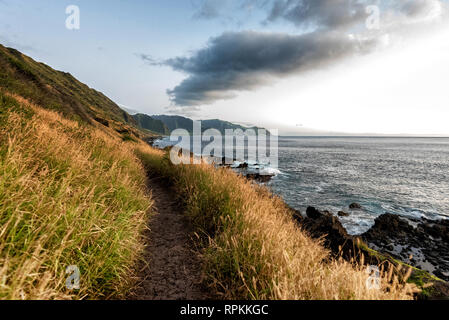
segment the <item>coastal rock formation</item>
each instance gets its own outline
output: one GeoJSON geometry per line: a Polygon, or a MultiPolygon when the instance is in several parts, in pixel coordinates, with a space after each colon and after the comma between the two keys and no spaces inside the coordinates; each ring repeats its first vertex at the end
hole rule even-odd
{"type": "Polygon", "coordinates": [[[375,225],[368,231],[361,235],[362,239],[372,246],[376,250],[382,251],[413,266],[427,271],[444,280],[449,281],[449,220],[432,221],[427,219],[408,220],[401,218],[397,215],[389,214],[385,214],[378,217],[375,221],[375,225]]]}
{"type": "Polygon", "coordinates": [[[237,168],[237,169],[241,169],[248,168],[249,164],[248,166],[248,163],[244,162],[244,163],[239,164],[237,168]]]}
{"type": "Polygon", "coordinates": [[[359,204],[357,203],[353,203],[349,205],[349,208],[355,210],[361,210],[362,208],[363,207],[359,204]]]}
{"type": "Polygon", "coordinates": [[[313,207],[309,207],[306,212],[307,218],[302,223],[303,228],[308,231],[313,238],[319,238],[324,236],[324,240],[325,246],[331,249],[333,253],[338,254],[342,248],[349,243],[352,249],[352,237],[349,236],[344,228],[338,218],[327,212],[322,212],[313,207]]]}
{"type": "Polygon", "coordinates": [[[396,215],[390,214],[384,214],[377,218],[373,227],[367,232],[359,236],[350,236],[337,217],[327,211],[321,211],[313,207],[309,207],[306,212],[306,217],[302,216],[300,212],[292,209],[292,216],[303,229],[313,238],[323,239],[323,243],[335,257],[341,257],[348,261],[362,261],[362,255],[365,265],[378,265],[387,261],[397,267],[405,262],[405,268],[400,270],[406,270],[408,265],[415,267],[412,272],[411,280],[426,289],[417,297],[421,299],[434,299],[449,298],[449,284],[436,278],[432,278],[432,274],[443,280],[448,280],[447,274],[449,259],[449,249],[448,236],[449,220],[441,221],[420,220],[414,221],[416,228],[405,220],[396,215]],[[424,285],[431,282],[430,286],[424,285]],[[434,265],[439,267],[430,268],[434,265]]]}
{"type": "Polygon", "coordinates": [[[308,232],[311,237],[316,238],[322,238],[324,241],[324,245],[331,250],[332,254],[337,257],[341,257],[349,261],[353,259],[358,259],[364,254],[366,264],[376,264],[380,262],[377,257],[371,256],[362,243],[361,238],[349,235],[337,217],[328,211],[320,211],[313,207],[308,207],[306,213],[307,217],[301,220],[300,224],[303,229],[308,232]]]}
{"type": "Polygon", "coordinates": [[[260,183],[266,183],[270,181],[273,177],[273,175],[263,175],[259,173],[247,173],[243,175],[249,180],[253,180],[260,183]]]}
{"type": "Polygon", "coordinates": [[[338,216],[342,217],[346,217],[349,216],[349,213],[343,211],[339,211],[338,214],[338,216]]]}
{"type": "Polygon", "coordinates": [[[218,166],[223,167],[229,168],[233,170],[237,173],[245,177],[249,180],[255,181],[258,183],[268,183],[276,174],[265,174],[267,173],[262,174],[260,169],[258,168],[258,164],[251,165],[247,162],[238,163],[238,165],[234,166],[228,163],[232,162],[236,162],[238,160],[234,159],[230,161],[224,157],[218,161],[218,166]],[[256,167],[257,169],[253,168],[256,167]]]}

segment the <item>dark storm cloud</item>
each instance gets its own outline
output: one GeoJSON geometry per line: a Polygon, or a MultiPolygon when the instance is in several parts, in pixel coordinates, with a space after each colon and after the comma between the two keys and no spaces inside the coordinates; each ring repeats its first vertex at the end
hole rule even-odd
{"type": "Polygon", "coordinates": [[[290,35],[275,33],[264,33],[247,31],[238,33],[230,32],[210,40],[207,47],[198,51],[189,57],[179,57],[167,60],[163,63],[178,71],[185,72],[189,76],[183,82],[168,93],[175,104],[182,106],[191,106],[209,104],[221,99],[228,99],[234,97],[236,91],[251,90],[272,82],[276,78],[297,74],[315,68],[322,67],[349,56],[366,52],[372,49],[375,45],[375,41],[360,41],[350,37],[333,32],[317,33],[312,33],[301,35],[290,35]]]}
{"type": "Polygon", "coordinates": [[[152,65],[169,65],[173,70],[185,73],[188,77],[174,88],[167,91],[173,103],[178,106],[199,106],[213,103],[218,100],[234,98],[238,91],[252,90],[271,83],[277,79],[298,74],[313,69],[319,69],[337,62],[349,56],[371,52],[382,37],[390,32],[401,24],[407,25],[418,17],[426,17],[430,11],[437,9],[444,1],[438,0],[335,0],[216,0],[202,0],[197,7],[196,17],[204,19],[216,18],[226,14],[224,8],[232,8],[233,15],[241,12],[235,8],[250,10],[256,8],[265,14],[265,18],[261,18],[266,26],[279,20],[288,21],[298,27],[304,33],[299,35],[247,31],[239,32],[229,32],[210,40],[207,46],[189,56],[179,57],[158,62],[147,56],[141,54],[141,59],[152,65]],[[370,5],[378,5],[383,19],[381,25],[390,28],[385,30],[369,30],[364,26],[369,14],[366,7],[370,5]],[[359,32],[350,37],[347,32],[359,32]]]}

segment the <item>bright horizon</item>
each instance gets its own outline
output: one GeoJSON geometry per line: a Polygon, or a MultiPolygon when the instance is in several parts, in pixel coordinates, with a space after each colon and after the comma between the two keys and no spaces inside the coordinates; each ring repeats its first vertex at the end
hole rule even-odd
{"type": "Polygon", "coordinates": [[[302,1],[280,2],[275,5],[272,1],[213,1],[168,1],[161,3],[137,0],[125,5],[117,0],[104,5],[88,1],[63,1],[39,0],[32,3],[22,0],[1,0],[0,5],[0,43],[17,49],[59,70],[70,72],[81,81],[104,93],[119,105],[147,114],[176,114],[197,119],[217,119],[278,129],[281,135],[378,135],[449,136],[449,103],[446,78],[449,73],[449,40],[448,5],[446,0],[429,0],[403,1],[403,5],[394,5],[389,1],[361,1],[362,7],[349,0],[342,0],[338,11],[332,1],[322,0],[310,9],[301,11],[291,5],[302,1]],[[66,7],[73,4],[80,8],[80,30],[69,30],[65,27],[66,7]],[[375,28],[367,28],[370,16],[365,9],[377,2],[380,15],[375,28]]]}

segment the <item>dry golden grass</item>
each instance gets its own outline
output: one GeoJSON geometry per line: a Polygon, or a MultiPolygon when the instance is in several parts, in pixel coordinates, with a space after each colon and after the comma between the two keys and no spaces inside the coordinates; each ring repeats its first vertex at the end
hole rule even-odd
{"type": "Polygon", "coordinates": [[[236,299],[325,299],[345,300],[350,299],[412,299],[415,286],[390,281],[385,273],[382,277],[380,290],[369,289],[366,284],[368,277],[365,267],[356,267],[342,260],[333,260],[319,241],[313,240],[297,226],[283,201],[279,198],[272,195],[266,188],[257,186],[227,169],[216,169],[209,165],[190,165],[172,166],[167,158],[161,162],[161,155],[147,150],[139,150],[139,155],[147,166],[148,170],[171,179],[181,198],[185,201],[187,213],[195,224],[208,238],[204,255],[206,262],[206,271],[213,286],[227,298],[236,299]]]}
{"type": "Polygon", "coordinates": [[[0,93],[0,111],[7,107],[7,112],[0,112],[0,250],[0,299],[43,299],[100,298],[121,297],[132,284],[132,268],[142,249],[141,233],[147,217],[146,213],[152,203],[145,190],[145,170],[169,180],[186,206],[186,212],[198,229],[204,245],[205,268],[212,286],[227,298],[242,299],[410,299],[415,288],[391,280],[391,275],[383,275],[380,290],[370,289],[366,286],[367,275],[363,267],[356,267],[346,262],[332,259],[326,249],[298,228],[281,199],[272,196],[265,188],[256,186],[228,170],[218,170],[209,165],[189,166],[172,166],[164,152],[153,149],[141,142],[127,143],[108,129],[100,130],[68,120],[53,112],[44,110],[19,97],[0,93]],[[81,290],[74,292],[65,289],[65,267],[76,264],[81,270],[81,290]],[[146,169],[134,154],[135,148],[146,169]]]}
{"type": "Polygon", "coordinates": [[[17,96],[1,93],[2,110],[10,110],[4,113],[0,133],[0,299],[55,299],[120,297],[130,287],[133,264],[142,248],[141,232],[145,225],[148,210],[152,203],[145,190],[145,171],[133,151],[133,147],[112,134],[68,120],[53,112],[42,109],[17,96]],[[81,272],[81,288],[77,291],[65,290],[66,277],[65,270],[68,265],[77,265],[81,272]]]}

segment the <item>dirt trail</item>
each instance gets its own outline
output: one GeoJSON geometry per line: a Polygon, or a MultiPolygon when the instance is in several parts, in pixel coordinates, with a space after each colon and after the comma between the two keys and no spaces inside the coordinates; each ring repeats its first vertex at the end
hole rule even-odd
{"type": "Polygon", "coordinates": [[[193,251],[192,228],[188,221],[184,216],[181,209],[174,200],[173,194],[156,179],[152,179],[149,184],[155,204],[154,205],[156,212],[149,221],[149,229],[144,236],[148,244],[143,257],[144,262],[139,270],[139,279],[137,288],[130,298],[137,300],[201,300],[213,298],[202,284],[202,274],[201,261],[197,254],[193,251]]]}

